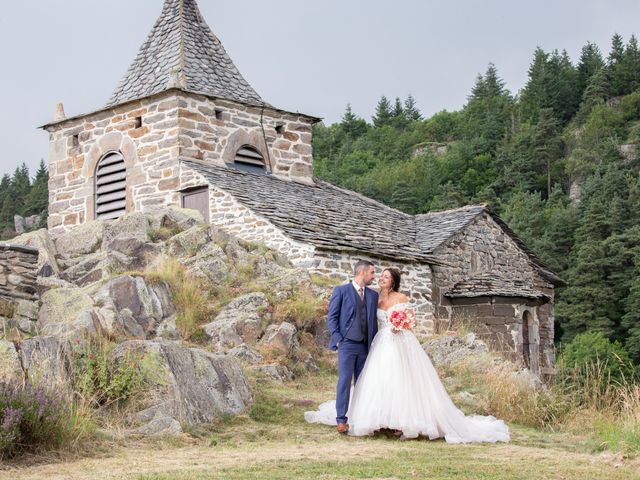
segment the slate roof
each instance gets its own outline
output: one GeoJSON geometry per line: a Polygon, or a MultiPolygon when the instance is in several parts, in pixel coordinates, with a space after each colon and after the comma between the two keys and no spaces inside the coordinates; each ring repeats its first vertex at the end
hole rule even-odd
{"type": "Polygon", "coordinates": [[[490,296],[513,297],[520,297],[533,299],[548,302],[551,298],[542,292],[534,289],[521,280],[513,279],[506,279],[492,273],[481,273],[457,283],[448,291],[444,295],[450,298],[468,298],[490,296]]]}
{"type": "Polygon", "coordinates": [[[418,243],[425,253],[431,253],[455,234],[462,230],[480,214],[486,210],[486,205],[474,205],[457,209],[438,212],[432,212],[415,216],[418,243]]]}
{"type": "Polygon", "coordinates": [[[174,87],[190,92],[232,100],[251,105],[264,105],[263,100],[242,76],[226,52],[220,41],[213,33],[201,15],[195,0],[166,0],[161,14],[128,70],[106,106],[111,106],[152,95],[174,87]]]}
{"type": "Polygon", "coordinates": [[[563,281],[552,272],[517,236],[500,218],[485,205],[474,205],[452,210],[412,216],[391,208],[357,193],[337,187],[321,180],[314,179],[314,186],[280,179],[271,175],[261,175],[184,159],[183,163],[202,174],[212,185],[232,195],[242,204],[271,221],[293,239],[312,244],[322,249],[361,252],[397,260],[418,260],[433,264],[444,264],[435,251],[454,235],[464,229],[482,213],[487,212],[528,257],[532,266],[541,276],[554,285],[564,285],[563,281]]]}
{"type": "Polygon", "coordinates": [[[435,250],[446,243],[452,236],[466,228],[478,216],[486,212],[528,257],[532,266],[544,279],[557,286],[564,286],[565,282],[552,272],[533,251],[529,249],[508,225],[494,212],[486,204],[465,206],[461,208],[438,212],[431,212],[415,216],[417,236],[417,241],[424,253],[435,255],[435,250]]]}
{"type": "Polygon", "coordinates": [[[280,179],[271,175],[262,175],[186,160],[182,162],[200,173],[214,186],[234,196],[237,201],[266,218],[292,238],[328,250],[362,252],[393,259],[438,263],[435,258],[424,254],[415,240],[416,234],[413,217],[361,195],[316,179],[314,186],[280,179]]]}

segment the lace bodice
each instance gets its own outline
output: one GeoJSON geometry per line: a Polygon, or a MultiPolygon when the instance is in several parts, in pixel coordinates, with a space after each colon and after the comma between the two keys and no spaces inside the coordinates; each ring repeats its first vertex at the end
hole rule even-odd
{"type": "Polygon", "coordinates": [[[379,308],[377,309],[378,331],[391,327],[391,324],[387,320],[388,316],[391,311],[404,308],[412,308],[411,304],[407,302],[403,303],[399,303],[394,305],[386,310],[379,308]]]}

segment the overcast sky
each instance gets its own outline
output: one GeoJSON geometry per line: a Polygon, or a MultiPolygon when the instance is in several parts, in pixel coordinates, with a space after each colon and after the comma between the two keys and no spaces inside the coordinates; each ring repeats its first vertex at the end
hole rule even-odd
{"type": "MultiPolygon", "coordinates": [[[[613,33],[618,32],[627,40],[632,33],[640,33],[640,0],[529,0],[394,0],[275,0],[199,0],[201,12],[247,80],[265,100],[277,107],[323,117],[329,124],[339,119],[349,101],[355,113],[369,119],[380,95],[403,98],[412,93],[425,117],[441,110],[461,109],[478,73],[483,72],[492,61],[513,94],[523,87],[534,49],[540,45],[545,51],[566,49],[575,63],[585,42],[596,42],[606,56],[613,33]]],[[[10,172],[24,160],[33,173],[40,159],[47,157],[48,135],[37,127],[51,120],[56,102],[62,101],[68,116],[94,111],[103,107],[149,32],[162,7],[163,0],[0,0],[0,138],[4,150],[0,159],[0,173],[10,172]]]]}

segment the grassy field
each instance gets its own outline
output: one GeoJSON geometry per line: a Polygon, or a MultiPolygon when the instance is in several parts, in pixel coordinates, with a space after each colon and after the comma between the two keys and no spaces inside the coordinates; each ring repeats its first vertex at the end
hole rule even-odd
{"type": "Polygon", "coordinates": [[[54,456],[22,458],[19,462],[0,466],[0,478],[13,480],[42,479],[52,480],[65,479],[201,480],[210,479],[351,479],[378,478],[411,479],[416,478],[439,479],[640,479],[640,460],[600,451],[600,447],[587,438],[510,425],[513,441],[508,444],[449,445],[442,441],[417,440],[402,442],[395,438],[382,435],[366,438],[339,436],[331,427],[305,424],[302,413],[334,395],[335,376],[326,374],[315,377],[308,377],[284,385],[255,379],[256,404],[246,415],[222,420],[205,428],[190,430],[181,438],[150,441],[130,438],[113,432],[94,445],[85,445],[81,454],[59,453],[54,456]]]}

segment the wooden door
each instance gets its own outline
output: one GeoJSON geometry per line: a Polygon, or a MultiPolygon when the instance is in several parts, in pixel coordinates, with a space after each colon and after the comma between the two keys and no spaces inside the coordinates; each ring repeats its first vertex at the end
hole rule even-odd
{"type": "Polygon", "coordinates": [[[209,195],[208,188],[204,188],[187,192],[183,192],[182,197],[182,207],[197,210],[202,214],[206,223],[209,223],[209,195]]]}

